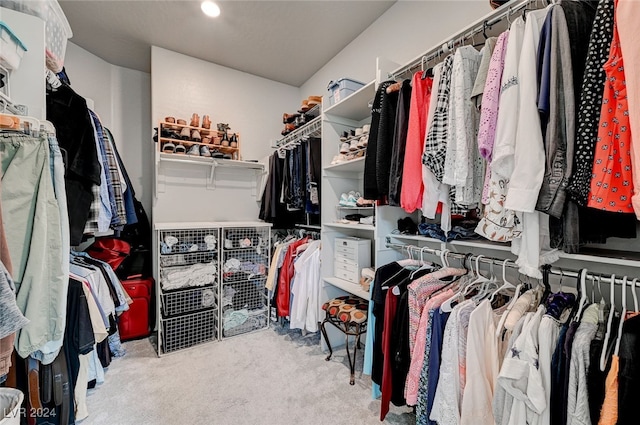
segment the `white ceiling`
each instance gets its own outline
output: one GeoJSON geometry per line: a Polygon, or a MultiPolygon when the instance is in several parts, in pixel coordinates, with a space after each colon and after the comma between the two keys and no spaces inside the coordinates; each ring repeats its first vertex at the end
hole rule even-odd
{"type": "Polygon", "coordinates": [[[253,1],[235,0],[219,1],[221,16],[214,19],[206,17],[201,11],[199,1],[181,0],[173,1],[149,0],[127,1],[99,0],[61,0],[60,3],[73,31],[72,42],[113,64],[150,73],[150,46],[154,45],[294,86],[300,86],[387,10],[396,1],[323,1],[253,1]]]}

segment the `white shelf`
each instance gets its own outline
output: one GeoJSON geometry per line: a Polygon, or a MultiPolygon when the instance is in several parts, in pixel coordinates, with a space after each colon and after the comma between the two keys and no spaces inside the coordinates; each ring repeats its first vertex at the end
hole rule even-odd
{"type": "Polygon", "coordinates": [[[265,167],[264,164],[258,162],[237,160],[224,159],[191,155],[183,155],[171,153],[160,153],[159,157],[161,161],[165,162],[186,163],[200,165],[213,165],[217,167],[227,167],[255,169],[264,171],[265,167]]]}
{"type": "MultiPolygon", "coordinates": [[[[450,242],[446,242],[447,245],[477,248],[510,252],[511,248],[510,245],[484,240],[455,240],[450,242]]],[[[417,235],[389,234],[388,237],[392,238],[430,243],[444,244],[444,242],[438,239],[417,235]]]]}
{"type": "Polygon", "coordinates": [[[608,253],[604,250],[601,256],[585,254],[570,254],[562,252],[559,253],[560,258],[562,259],[579,261],[604,264],[631,267],[640,267],[640,260],[631,258],[609,257],[605,256],[615,253],[619,253],[619,255],[630,254],[637,254],[637,253],[614,251],[608,253]]]}
{"type": "Polygon", "coordinates": [[[364,291],[360,285],[341,279],[334,277],[328,277],[323,279],[324,281],[351,294],[359,297],[365,300],[369,300],[369,292],[364,291]]]}
{"type": "Polygon", "coordinates": [[[333,223],[323,223],[324,226],[327,227],[343,229],[362,230],[368,231],[372,231],[376,230],[374,225],[356,224],[333,223]]]}
{"type": "Polygon", "coordinates": [[[365,156],[352,160],[347,161],[337,164],[331,165],[324,167],[325,171],[335,172],[356,173],[364,173],[365,156]]]}
{"type": "Polygon", "coordinates": [[[374,206],[366,206],[362,207],[354,206],[356,207],[346,206],[342,206],[338,205],[336,208],[340,210],[355,210],[353,211],[362,210],[374,210],[374,206]]]}
{"type": "Polygon", "coordinates": [[[371,111],[368,105],[375,95],[375,81],[370,82],[358,90],[337,103],[324,109],[324,114],[338,116],[356,121],[362,121],[371,115],[371,111]]]}

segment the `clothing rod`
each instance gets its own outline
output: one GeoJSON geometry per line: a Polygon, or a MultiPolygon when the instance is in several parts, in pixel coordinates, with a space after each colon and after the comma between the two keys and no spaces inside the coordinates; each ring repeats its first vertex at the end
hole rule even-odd
{"type": "Polygon", "coordinates": [[[389,78],[395,79],[421,66],[423,62],[427,63],[441,55],[448,53],[458,46],[471,39],[476,35],[482,33],[505,18],[533,4],[537,4],[539,0],[519,0],[507,3],[492,12],[492,14],[466,27],[425,53],[418,58],[406,65],[388,74],[389,78]]]}
{"type": "MultiPolygon", "coordinates": [[[[466,261],[473,262],[478,261],[483,263],[502,267],[505,262],[505,259],[499,259],[482,255],[476,255],[454,252],[445,249],[444,256],[466,261]]],[[[386,247],[409,251],[413,250],[417,255],[424,254],[429,254],[439,256],[443,254],[443,250],[427,247],[422,247],[413,245],[394,243],[386,243],[386,247]]],[[[578,278],[580,271],[571,269],[557,268],[549,268],[549,274],[563,277],[578,278]]],[[[591,273],[587,272],[586,278],[591,279],[598,279],[604,283],[612,283],[612,275],[597,273],[591,273]]],[[[505,266],[515,269],[519,269],[519,266],[512,260],[508,260],[505,266]]],[[[616,277],[615,284],[622,285],[623,281],[622,277],[616,277]]],[[[626,277],[628,286],[632,281],[634,277],[626,277]]]]}

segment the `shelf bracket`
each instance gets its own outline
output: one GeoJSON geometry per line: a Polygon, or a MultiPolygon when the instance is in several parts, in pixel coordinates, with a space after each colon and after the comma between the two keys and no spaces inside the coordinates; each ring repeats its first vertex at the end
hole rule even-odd
{"type": "Polygon", "coordinates": [[[216,186],[215,181],[215,172],[217,164],[214,160],[211,164],[210,170],[209,177],[207,181],[207,189],[210,190],[215,190],[216,186]]]}

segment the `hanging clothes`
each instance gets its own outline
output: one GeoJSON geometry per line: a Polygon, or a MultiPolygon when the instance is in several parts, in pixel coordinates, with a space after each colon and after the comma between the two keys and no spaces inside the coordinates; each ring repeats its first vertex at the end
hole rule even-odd
{"type": "Polygon", "coordinates": [[[401,192],[404,169],[404,162],[408,132],[410,107],[412,96],[412,91],[411,80],[405,79],[402,83],[398,96],[396,111],[395,124],[393,142],[391,153],[391,161],[389,175],[389,205],[394,206],[401,206],[401,192]]]}
{"type": "Polygon", "coordinates": [[[624,213],[633,212],[633,207],[631,201],[633,194],[633,181],[631,163],[631,136],[625,74],[619,39],[614,21],[613,37],[608,60],[604,67],[607,78],[604,91],[598,134],[595,150],[593,171],[589,198],[587,203],[588,207],[614,212],[624,213]]]}
{"type": "Polygon", "coordinates": [[[501,82],[505,62],[506,50],[508,44],[509,31],[504,31],[497,39],[491,56],[482,97],[481,113],[479,121],[478,140],[478,147],[481,157],[487,161],[482,197],[482,203],[486,205],[489,200],[489,186],[491,169],[489,165],[491,162],[496,133],[496,128],[499,111],[499,105],[501,82]]]}
{"type": "Polygon", "coordinates": [[[17,302],[20,309],[31,322],[18,333],[16,347],[19,355],[24,358],[37,351],[42,350],[47,342],[61,340],[64,332],[65,296],[67,287],[62,266],[62,240],[59,208],[55,196],[50,169],[48,141],[21,134],[0,133],[0,151],[7,160],[2,163],[3,184],[2,199],[4,221],[12,224],[5,229],[8,247],[14,265],[13,276],[17,290],[17,302]]]}
{"type": "MultiPolygon", "coordinates": [[[[389,164],[389,158],[384,159],[378,157],[379,153],[390,153],[390,147],[386,145],[392,137],[393,125],[393,120],[395,117],[395,104],[398,102],[392,102],[387,99],[388,95],[386,92],[387,87],[395,83],[394,81],[385,81],[378,86],[372,107],[371,118],[371,125],[365,158],[363,195],[365,199],[375,200],[381,198],[388,189],[388,180],[386,185],[379,185],[377,174],[379,170],[384,170],[383,163],[389,164]],[[378,148],[378,144],[381,138],[384,142],[382,147],[378,148]],[[382,109],[385,104],[385,116],[382,116],[382,109]],[[384,188],[382,193],[380,187],[384,188]]],[[[383,176],[380,176],[380,184],[384,180],[383,176]]]]}
{"type": "Polygon", "coordinates": [[[429,77],[423,78],[424,71],[419,71],[413,75],[407,136],[404,159],[401,192],[401,206],[406,212],[411,213],[422,207],[422,200],[424,188],[422,177],[422,166],[421,157],[427,125],[427,114],[429,107],[434,79],[429,77]]]}
{"type": "Polygon", "coordinates": [[[295,271],[294,282],[291,288],[292,297],[290,329],[302,329],[311,332],[317,332],[320,320],[319,313],[321,309],[320,301],[320,286],[321,282],[320,275],[320,241],[312,241],[302,254],[296,260],[294,266],[295,271]]]}
{"type": "MultiPolygon", "coordinates": [[[[640,134],[640,122],[638,115],[640,108],[640,85],[636,77],[640,71],[638,65],[640,62],[640,52],[636,42],[637,26],[638,18],[640,18],[640,9],[636,2],[628,0],[617,0],[615,5],[616,9],[615,16],[616,24],[621,53],[624,60],[625,70],[625,74],[633,77],[626,80],[626,90],[628,107],[630,112],[629,120],[630,132],[632,136],[640,134]]],[[[640,147],[636,141],[638,138],[631,137],[632,149],[632,169],[640,170],[640,147]]],[[[636,216],[640,219],[640,196],[636,191],[631,198],[636,216]]],[[[640,172],[636,172],[633,176],[633,180],[631,184],[635,187],[640,187],[640,172]]]]}
{"type": "Polygon", "coordinates": [[[92,187],[101,183],[101,167],[97,157],[96,148],[92,125],[85,99],[76,93],[68,85],[62,85],[58,88],[47,92],[47,120],[53,123],[57,131],[58,140],[61,148],[67,152],[65,167],[67,171],[65,175],[65,184],[67,196],[69,220],[71,234],[70,243],[74,247],[81,243],[85,225],[88,219],[91,205],[94,198],[92,187]]]}

